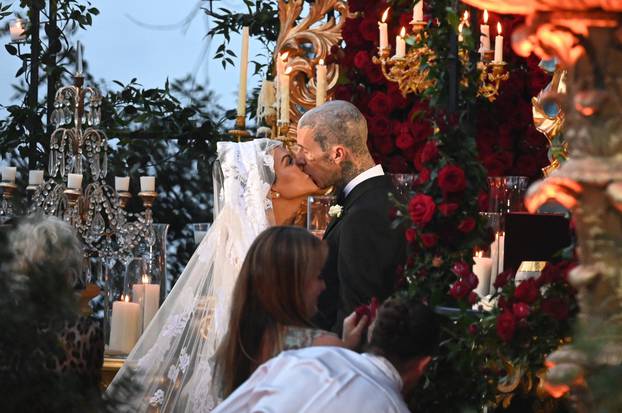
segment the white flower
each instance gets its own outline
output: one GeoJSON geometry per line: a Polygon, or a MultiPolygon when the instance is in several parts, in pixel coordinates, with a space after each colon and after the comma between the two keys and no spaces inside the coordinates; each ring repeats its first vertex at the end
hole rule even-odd
{"type": "Polygon", "coordinates": [[[340,205],[334,205],[329,208],[329,213],[328,211],[329,216],[333,217],[334,218],[340,218],[342,214],[343,210],[343,207],[340,205]]]}
{"type": "Polygon", "coordinates": [[[148,403],[152,406],[156,407],[163,404],[164,396],[164,391],[160,389],[158,389],[154,394],[148,403]]]}
{"type": "Polygon", "coordinates": [[[171,382],[175,382],[179,373],[179,368],[175,365],[171,365],[169,369],[167,377],[168,377],[171,382]]]}
{"type": "Polygon", "coordinates": [[[179,357],[179,366],[181,370],[182,374],[185,373],[186,370],[189,365],[190,361],[190,359],[186,351],[186,347],[182,348],[181,353],[179,357]]]}

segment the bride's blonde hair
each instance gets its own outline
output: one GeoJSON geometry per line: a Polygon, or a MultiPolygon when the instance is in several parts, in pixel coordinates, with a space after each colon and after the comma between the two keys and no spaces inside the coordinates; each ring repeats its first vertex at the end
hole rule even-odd
{"type": "Polygon", "coordinates": [[[328,255],[328,246],[303,228],[287,226],[275,226],[264,231],[255,239],[246,256],[234,288],[228,332],[220,345],[216,355],[217,367],[223,374],[224,395],[227,396],[249,377],[258,365],[282,350],[281,335],[284,325],[311,327],[310,317],[304,299],[304,293],[307,280],[319,274],[328,255]]]}

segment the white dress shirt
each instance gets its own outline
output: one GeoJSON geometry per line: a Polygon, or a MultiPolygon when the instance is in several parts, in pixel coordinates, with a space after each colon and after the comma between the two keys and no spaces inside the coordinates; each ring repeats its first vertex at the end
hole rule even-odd
{"type": "Polygon", "coordinates": [[[367,353],[361,354],[343,348],[319,346],[283,352],[259,367],[254,374],[215,409],[212,413],[384,413],[410,413],[401,395],[402,380],[397,371],[389,361],[384,358],[367,353]]]}
{"type": "Polygon", "coordinates": [[[364,181],[373,177],[385,175],[382,166],[379,164],[365,171],[358,175],[354,178],[347,184],[343,190],[344,194],[344,197],[347,197],[349,194],[356,186],[364,181]]]}

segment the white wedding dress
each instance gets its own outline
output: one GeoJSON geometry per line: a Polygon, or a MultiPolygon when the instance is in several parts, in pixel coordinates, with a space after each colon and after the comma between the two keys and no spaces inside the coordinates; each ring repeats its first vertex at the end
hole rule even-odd
{"type": "Polygon", "coordinates": [[[281,142],[265,139],[259,139],[244,143],[218,142],[217,147],[219,167],[214,168],[214,192],[215,218],[213,224],[193,255],[174,287],[130,354],[126,362],[113,381],[111,387],[132,370],[133,380],[143,388],[127,400],[127,408],[137,412],[210,412],[218,402],[220,380],[214,377],[212,357],[228,326],[231,296],[236,279],[248,248],[259,233],[274,223],[272,204],[268,195],[274,176],[273,151],[281,142]]]}

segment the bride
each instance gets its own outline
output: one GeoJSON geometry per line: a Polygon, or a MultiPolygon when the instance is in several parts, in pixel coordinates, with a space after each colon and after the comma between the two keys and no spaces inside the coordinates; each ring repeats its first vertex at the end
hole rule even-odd
{"type": "Polygon", "coordinates": [[[141,391],[132,395],[127,401],[128,411],[145,412],[151,411],[190,412],[210,411],[205,399],[211,382],[211,366],[209,361],[226,332],[233,288],[242,263],[249,247],[258,234],[271,225],[291,224],[294,220],[302,202],[308,195],[319,191],[313,181],[298,168],[289,152],[277,140],[257,139],[245,143],[217,142],[218,163],[214,170],[214,222],[160,309],[145,331],[111,384],[110,388],[130,377],[141,386],[141,391]]]}

